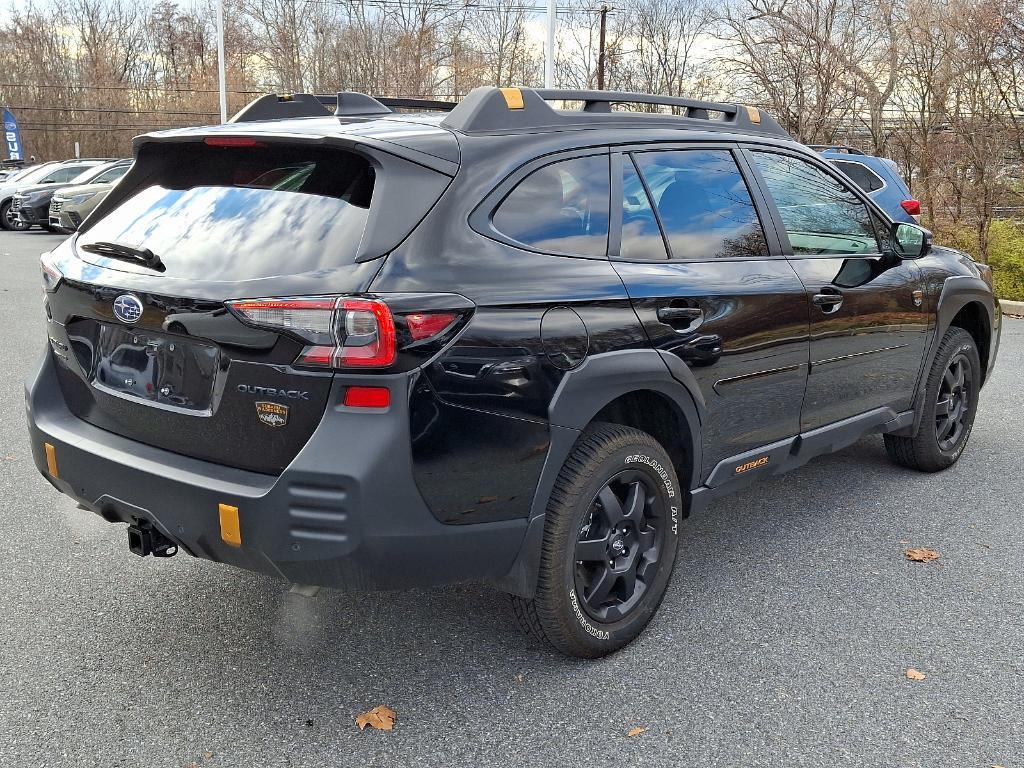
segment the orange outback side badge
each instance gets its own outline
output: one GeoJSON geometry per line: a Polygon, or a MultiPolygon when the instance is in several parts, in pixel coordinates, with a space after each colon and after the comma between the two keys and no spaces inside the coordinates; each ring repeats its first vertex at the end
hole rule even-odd
{"type": "Polygon", "coordinates": [[[237,507],[221,503],[219,506],[219,515],[221,536],[223,541],[229,545],[237,547],[241,546],[241,539],[239,515],[239,511],[237,507]]]}
{"type": "Polygon", "coordinates": [[[48,473],[55,478],[59,477],[55,448],[53,444],[46,442],[48,443],[44,443],[44,448],[48,473]]]}
{"type": "Polygon", "coordinates": [[[507,107],[512,110],[524,109],[524,101],[522,93],[519,88],[501,88],[500,90],[506,102],[507,107]]]}
{"type": "Polygon", "coordinates": [[[743,473],[763,466],[769,463],[769,456],[766,455],[736,467],[734,471],[737,474],[743,473]]]}

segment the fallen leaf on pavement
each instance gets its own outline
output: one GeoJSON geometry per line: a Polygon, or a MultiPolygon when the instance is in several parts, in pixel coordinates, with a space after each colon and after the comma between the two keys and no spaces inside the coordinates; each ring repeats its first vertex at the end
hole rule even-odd
{"type": "Polygon", "coordinates": [[[393,710],[386,706],[381,705],[361,714],[356,717],[356,723],[361,731],[368,725],[375,729],[389,731],[393,729],[394,723],[396,718],[396,714],[393,710]]]}
{"type": "Polygon", "coordinates": [[[927,562],[938,559],[940,555],[937,551],[926,548],[913,548],[905,550],[905,555],[907,560],[915,562],[927,562]]]}
{"type": "Polygon", "coordinates": [[[907,668],[905,675],[908,680],[916,681],[920,681],[926,679],[926,675],[914,668],[907,668]]]}
{"type": "Polygon", "coordinates": [[[206,751],[203,756],[205,760],[209,760],[213,758],[215,754],[211,751],[206,751]]]}
{"type": "Polygon", "coordinates": [[[648,729],[645,727],[634,727],[628,731],[627,736],[631,738],[640,735],[648,729]]]}

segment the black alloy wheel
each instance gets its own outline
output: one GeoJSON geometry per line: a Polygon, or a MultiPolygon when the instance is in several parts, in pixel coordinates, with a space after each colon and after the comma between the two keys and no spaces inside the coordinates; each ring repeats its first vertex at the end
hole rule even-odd
{"type": "Polygon", "coordinates": [[[646,476],[636,471],[624,471],[609,480],[594,499],[577,539],[575,549],[576,570],[575,575],[576,592],[587,614],[598,622],[613,622],[624,618],[637,605],[657,574],[660,563],[659,550],[664,538],[666,511],[646,476]]]}
{"type": "Polygon", "coordinates": [[[972,370],[970,362],[963,352],[958,352],[949,363],[943,377],[936,399],[935,435],[940,449],[944,451],[951,451],[959,441],[965,429],[973,391],[972,370]]]}

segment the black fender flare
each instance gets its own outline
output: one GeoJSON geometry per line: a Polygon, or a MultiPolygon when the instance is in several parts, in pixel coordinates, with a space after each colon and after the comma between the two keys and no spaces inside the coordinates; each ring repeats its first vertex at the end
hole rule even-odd
{"type": "Polygon", "coordinates": [[[501,589],[527,598],[535,593],[548,499],[561,468],[583,430],[604,407],[622,395],[645,390],[660,393],[678,407],[689,426],[693,469],[690,477],[679,480],[687,493],[699,484],[701,461],[701,432],[705,411],[704,398],[692,373],[678,357],[650,348],[616,351],[589,356],[582,365],[564,375],[549,405],[550,443],[531,506],[527,531],[516,560],[506,575],[494,585],[501,589]]]}
{"type": "MultiPolygon", "coordinates": [[[[950,326],[953,320],[963,307],[972,302],[978,302],[986,309],[985,318],[987,322],[990,336],[990,348],[995,339],[995,299],[992,289],[979,277],[968,275],[953,275],[944,280],[936,306],[936,320],[935,331],[929,344],[919,376],[914,402],[914,422],[905,432],[911,436],[916,435],[923,417],[923,404],[927,379],[941,340],[950,326]]],[[[989,348],[989,359],[994,361],[993,349],[989,348]]],[[[902,430],[897,434],[905,434],[902,430]]]]}

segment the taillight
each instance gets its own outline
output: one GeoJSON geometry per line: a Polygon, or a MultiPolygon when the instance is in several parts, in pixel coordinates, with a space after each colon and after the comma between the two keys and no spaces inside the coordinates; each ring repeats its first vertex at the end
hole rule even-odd
{"type": "Polygon", "coordinates": [[[281,331],[304,342],[305,346],[295,361],[296,365],[338,369],[385,368],[395,364],[400,350],[409,355],[403,366],[413,365],[431,355],[452,338],[473,305],[463,298],[437,294],[424,297],[420,294],[403,294],[395,297],[396,309],[380,298],[352,296],[288,297],[228,301],[227,305],[236,316],[249,325],[281,331]],[[442,309],[426,311],[419,309],[440,301],[451,302],[442,309]]]}
{"type": "Polygon", "coordinates": [[[63,275],[53,263],[50,252],[42,254],[40,258],[40,264],[42,272],[42,279],[44,291],[50,293],[55,291],[61,282],[63,275]]]}
{"type": "Polygon", "coordinates": [[[921,205],[919,201],[915,199],[909,199],[901,202],[900,204],[906,213],[912,216],[917,216],[921,215],[921,205]]]}
{"type": "Polygon", "coordinates": [[[405,319],[409,334],[413,342],[434,337],[443,332],[460,317],[455,313],[444,312],[442,313],[412,313],[405,315],[405,319]]]}
{"type": "Polygon", "coordinates": [[[285,331],[303,340],[308,344],[296,360],[297,364],[319,367],[341,368],[356,367],[387,367],[395,361],[397,353],[396,332],[393,318],[387,304],[377,299],[358,299],[342,297],[312,297],[308,298],[282,298],[230,301],[226,304],[244,320],[253,325],[285,331]]]}

